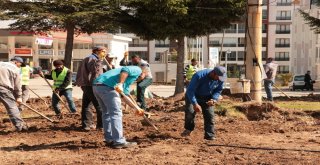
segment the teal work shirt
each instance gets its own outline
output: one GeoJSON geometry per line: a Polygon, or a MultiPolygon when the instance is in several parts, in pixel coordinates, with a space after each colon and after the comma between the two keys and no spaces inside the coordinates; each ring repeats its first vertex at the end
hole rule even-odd
{"type": "Polygon", "coordinates": [[[94,80],[93,84],[103,84],[105,85],[113,88],[119,83],[120,75],[121,72],[125,72],[128,73],[128,76],[123,84],[124,93],[127,95],[131,94],[130,93],[130,85],[134,83],[135,80],[139,77],[142,72],[142,70],[137,66],[124,66],[126,67],[122,67],[110,70],[102,74],[94,80]]]}

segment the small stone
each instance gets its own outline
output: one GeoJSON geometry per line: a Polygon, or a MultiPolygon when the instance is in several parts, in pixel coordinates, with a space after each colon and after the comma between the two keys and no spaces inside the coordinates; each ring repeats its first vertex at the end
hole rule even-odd
{"type": "Polygon", "coordinates": [[[220,149],[219,148],[215,150],[221,154],[225,153],[220,149]]]}

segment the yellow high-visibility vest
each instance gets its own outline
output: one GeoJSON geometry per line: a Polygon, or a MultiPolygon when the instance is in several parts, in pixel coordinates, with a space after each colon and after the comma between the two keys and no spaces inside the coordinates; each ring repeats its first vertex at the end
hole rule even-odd
{"type": "Polygon", "coordinates": [[[30,67],[28,66],[24,66],[26,67],[21,67],[21,84],[24,85],[29,85],[30,77],[30,67]]]}
{"type": "Polygon", "coordinates": [[[187,80],[191,80],[193,75],[196,73],[196,69],[193,65],[189,65],[189,68],[186,73],[186,78],[187,80]]]}
{"type": "MultiPolygon", "coordinates": [[[[54,89],[58,88],[61,84],[63,84],[64,81],[66,76],[67,76],[67,73],[69,69],[65,67],[64,68],[60,74],[59,74],[57,78],[57,74],[55,70],[52,71],[52,78],[54,81],[53,87],[54,89]]],[[[70,84],[66,87],[63,89],[68,89],[72,88],[72,82],[70,79],[70,84]]]]}

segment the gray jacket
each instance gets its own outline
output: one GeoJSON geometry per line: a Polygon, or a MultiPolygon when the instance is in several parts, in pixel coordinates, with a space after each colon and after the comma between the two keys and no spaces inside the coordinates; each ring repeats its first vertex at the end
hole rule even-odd
{"type": "Polygon", "coordinates": [[[21,86],[21,82],[20,69],[14,64],[10,62],[0,62],[0,86],[8,89],[11,90],[16,98],[21,98],[22,91],[21,86]]]}
{"type": "Polygon", "coordinates": [[[77,73],[76,81],[76,85],[81,86],[92,86],[93,81],[101,74],[103,73],[102,62],[98,57],[96,54],[92,54],[87,57],[83,59],[82,63],[79,67],[77,73]]]}

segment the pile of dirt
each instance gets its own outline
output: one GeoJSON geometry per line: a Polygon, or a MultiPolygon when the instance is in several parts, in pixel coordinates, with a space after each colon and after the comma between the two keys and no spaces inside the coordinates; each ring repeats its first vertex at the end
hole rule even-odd
{"type": "Polygon", "coordinates": [[[316,102],[320,101],[320,95],[318,94],[314,94],[312,93],[307,96],[294,97],[290,97],[290,99],[286,97],[283,96],[275,97],[274,98],[275,101],[305,101],[316,102]]]}
{"type": "Polygon", "coordinates": [[[234,106],[239,111],[243,113],[247,116],[248,120],[253,121],[266,120],[272,118],[279,118],[279,114],[280,113],[276,112],[280,110],[280,108],[276,107],[273,103],[267,102],[261,104],[253,101],[249,102],[242,103],[241,105],[234,106]]]}

